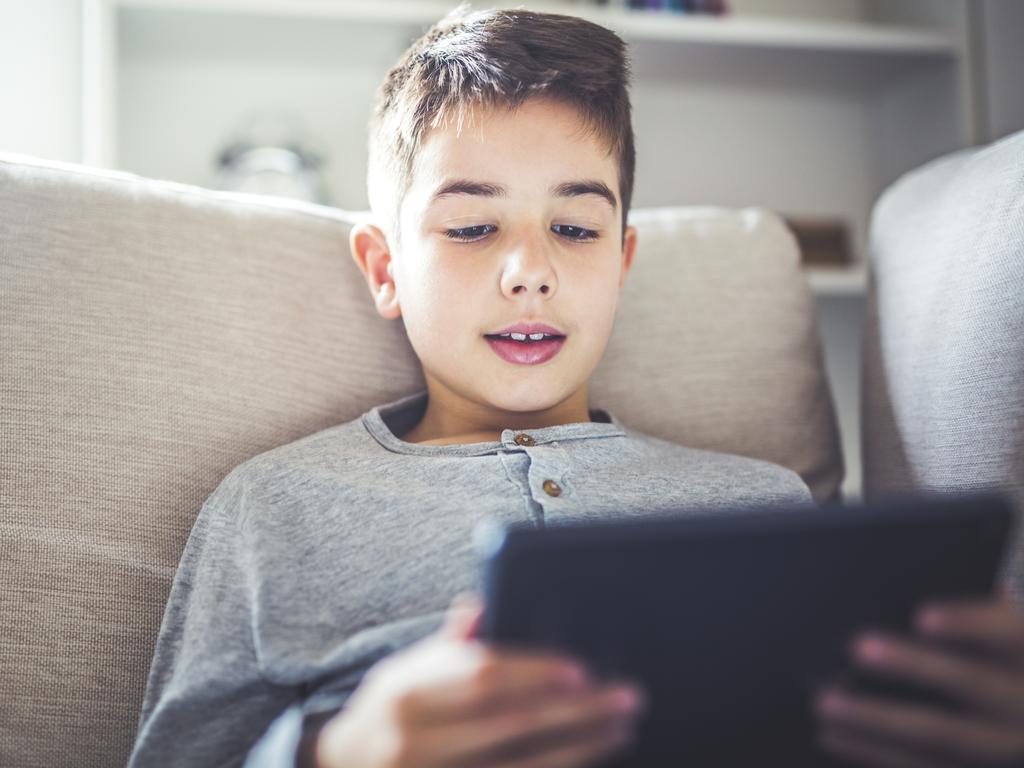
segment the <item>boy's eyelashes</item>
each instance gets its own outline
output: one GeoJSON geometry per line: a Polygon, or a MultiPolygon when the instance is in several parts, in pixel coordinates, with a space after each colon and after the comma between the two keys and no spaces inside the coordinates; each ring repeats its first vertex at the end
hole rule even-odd
{"type": "Polygon", "coordinates": [[[491,225],[479,225],[469,227],[445,230],[445,235],[451,239],[463,241],[470,241],[480,239],[487,234],[488,227],[492,232],[495,228],[491,225]]]}
{"type": "MultiPolygon", "coordinates": [[[[445,230],[446,237],[463,242],[473,242],[482,239],[497,229],[494,225],[477,225],[475,226],[445,230]]],[[[573,242],[587,242],[599,239],[600,233],[596,230],[590,229],[573,225],[557,224],[551,227],[552,231],[573,242]]]]}

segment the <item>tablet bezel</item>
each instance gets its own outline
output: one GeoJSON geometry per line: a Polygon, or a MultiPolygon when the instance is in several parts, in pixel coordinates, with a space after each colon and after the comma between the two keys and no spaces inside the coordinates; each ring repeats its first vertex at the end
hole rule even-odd
{"type": "MultiPolygon", "coordinates": [[[[867,504],[749,506],[586,521],[567,519],[540,528],[530,524],[483,527],[477,531],[478,552],[482,560],[484,611],[479,637],[500,646],[551,650],[581,656],[603,677],[645,678],[636,671],[644,665],[598,658],[599,632],[565,628],[566,636],[554,644],[523,629],[532,621],[546,622],[546,632],[557,634],[554,624],[561,620],[554,607],[559,595],[578,596],[574,612],[563,616],[578,627],[608,627],[605,636],[619,632],[630,605],[651,599],[651,583],[630,598],[628,567],[652,569],[656,561],[670,575],[674,566],[668,553],[693,547],[689,563],[676,563],[675,572],[693,579],[700,575],[700,552],[744,552],[755,560],[770,547],[781,548],[761,563],[774,562],[776,582],[785,583],[782,567],[796,568],[802,562],[819,562],[826,554],[806,549],[814,544],[835,549],[834,563],[840,561],[844,545],[877,556],[864,573],[866,582],[886,576],[894,580],[891,587],[864,600],[857,596],[855,578],[832,574],[836,592],[855,596],[850,602],[861,614],[844,622],[841,608],[823,601],[831,585],[826,573],[814,584],[796,585],[794,599],[813,597],[816,612],[808,630],[821,633],[821,659],[789,660],[796,671],[803,662],[809,666],[799,674],[824,681],[841,676],[839,659],[855,625],[910,632],[913,605],[931,599],[991,595],[1005,557],[1015,512],[1009,498],[996,490],[965,493],[894,494],[867,504]],[[587,584],[574,584],[573,578],[589,578],[619,597],[599,605],[582,591],[587,584]],[[904,547],[885,553],[885,542],[902,537],[904,547]],[[602,572],[602,565],[620,570],[614,574],[602,572]],[[900,579],[913,584],[908,593],[900,579]]],[[[770,715],[788,735],[779,740],[749,723],[752,742],[763,741],[760,747],[736,748],[735,760],[727,754],[742,738],[743,727],[734,730],[737,739],[726,743],[723,737],[693,749],[671,743],[664,718],[648,716],[641,724],[632,757],[649,766],[662,758],[668,761],[714,759],[716,765],[739,765],[770,748],[790,765],[824,765],[829,763],[813,749],[809,708],[797,713],[793,690],[788,690],[786,713],[774,712],[770,715]]],[[[666,630],[679,632],[680,646],[728,648],[725,633],[719,645],[681,631],[678,618],[663,623],[666,630]]],[[[756,606],[743,606],[743,595],[732,589],[728,608],[738,628],[756,606]]],[[[729,570],[743,569],[744,564],[715,561],[705,566],[706,576],[728,581],[729,570]]],[[[726,626],[732,618],[707,604],[704,616],[714,626],[726,626]]],[[[708,714],[690,702],[684,708],[691,723],[708,714]]],[[[888,692],[927,699],[922,692],[890,685],[888,692]]],[[[771,701],[771,686],[753,693],[767,707],[771,701]]],[[[782,608],[800,621],[806,618],[783,598],[782,608]]],[[[669,706],[664,692],[650,701],[653,708],[669,706]]],[[[873,681],[852,675],[849,684],[864,688],[873,681]]],[[[700,604],[708,590],[691,593],[690,602],[700,604]]],[[[784,632],[762,621],[761,633],[784,632]]],[[[759,581],[772,584],[772,573],[760,573],[759,581]]],[[[710,671],[694,667],[690,680],[710,671]]],[[[749,685],[763,684],[771,675],[763,674],[749,685]]],[[[671,601],[672,587],[664,587],[665,601],[671,601]]]]}

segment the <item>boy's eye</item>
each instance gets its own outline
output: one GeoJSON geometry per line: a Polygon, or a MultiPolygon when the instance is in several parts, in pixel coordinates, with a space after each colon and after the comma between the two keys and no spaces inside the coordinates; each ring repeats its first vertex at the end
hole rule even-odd
{"type": "MultiPolygon", "coordinates": [[[[479,225],[470,227],[445,230],[445,235],[450,239],[467,242],[476,241],[495,229],[494,225],[479,225]]],[[[599,233],[593,230],[571,225],[553,225],[552,230],[568,239],[576,241],[583,241],[596,240],[599,233]]]]}
{"type": "Polygon", "coordinates": [[[551,228],[558,233],[572,240],[584,241],[597,239],[598,235],[597,231],[576,226],[570,225],[555,225],[551,228]]]}
{"type": "Polygon", "coordinates": [[[454,240],[467,241],[471,241],[476,240],[486,234],[485,230],[489,228],[492,230],[494,229],[493,225],[478,225],[476,226],[457,229],[447,229],[445,232],[446,236],[454,240]]]}

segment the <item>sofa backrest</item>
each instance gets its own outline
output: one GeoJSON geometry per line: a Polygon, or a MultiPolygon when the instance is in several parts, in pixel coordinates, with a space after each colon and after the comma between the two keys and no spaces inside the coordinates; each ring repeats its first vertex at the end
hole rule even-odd
{"type": "MultiPolygon", "coordinates": [[[[149,664],[176,566],[201,503],[232,468],[254,455],[352,418],[375,405],[424,388],[422,373],[400,322],[380,319],[349,251],[348,232],[360,214],[286,200],[223,192],[0,153],[0,617],[0,765],[85,767],[124,764],[133,741],[149,664]]],[[[801,473],[819,500],[835,498],[844,470],[810,295],[793,237],[776,215],[759,209],[682,208],[634,211],[640,242],[605,357],[592,379],[591,403],[613,411],[628,426],[686,444],[768,459],[801,473]]]]}
{"type": "MultiPolygon", "coordinates": [[[[1024,507],[1024,134],[1024,130],[984,147],[968,148],[932,161],[902,176],[875,202],[869,236],[869,283],[864,336],[862,434],[865,499],[903,491],[959,492],[993,488],[1004,491],[1024,507]]],[[[1003,575],[1020,598],[1024,601],[1024,526],[1003,575]]]]}

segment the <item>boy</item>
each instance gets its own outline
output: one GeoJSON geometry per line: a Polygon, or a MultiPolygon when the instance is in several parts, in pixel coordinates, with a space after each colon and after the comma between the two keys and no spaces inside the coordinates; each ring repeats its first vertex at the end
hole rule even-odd
{"type": "Polygon", "coordinates": [[[748,504],[810,502],[809,490],[795,473],[767,462],[688,448],[628,430],[611,413],[588,409],[587,380],[604,352],[637,240],[626,219],[632,193],[634,158],[624,45],[614,33],[580,19],[521,11],[471,13],[460,7],[414,44],[382,84],[371,128],[369,190],[375,223],[352,228],[350,247],[382,317],[401,318],[424,371],[427,390],[372,409],[360,417],[260,455],[231,471],[203,506],[183,555],[164,617],[130,766],[168,765],[467,766],[577,766],[605,758],[627,742],[643,693],[625,681],[593,681],[569,658],[491,649],[472,639],[480,616],[470,532],[482,518],[536,522],[748,504]]]}

